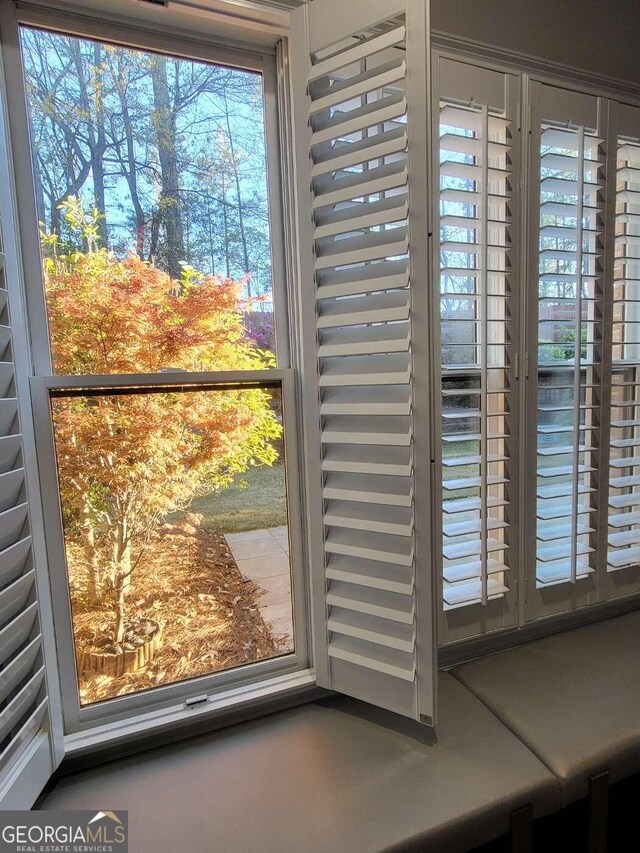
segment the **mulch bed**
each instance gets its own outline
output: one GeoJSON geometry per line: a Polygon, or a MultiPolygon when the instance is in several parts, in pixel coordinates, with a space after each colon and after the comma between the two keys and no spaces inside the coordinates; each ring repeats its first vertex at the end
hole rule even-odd
{"type": "MultiPolygon", "coordinates": [[[[140,561],[132,576],[127,606],[132,629],[143,625],[148,618],[162,625],[162,642],[153,660],[141,670],[116,677],[100,676],[80,676],[80,704],[87,704],[273,657],[289,651],[287,640],[277,641],[262,618],[257,602],[263,591],[251,581],[243,578],[222,535],[206,531],[186,521],[176,525],[166,525],[140,561]]],[[[114,622],[114,612],[106,607],[84,607],[78,604],[74,609],[74,631],[77,650],[100,651],[113,646],[111,632],[114,622]]],[[[73,579],[73,551],[69,554],[70,574],[73,579]]],[[[133,629],[127,638],[133,638],[137,632],[133,629]]]]}

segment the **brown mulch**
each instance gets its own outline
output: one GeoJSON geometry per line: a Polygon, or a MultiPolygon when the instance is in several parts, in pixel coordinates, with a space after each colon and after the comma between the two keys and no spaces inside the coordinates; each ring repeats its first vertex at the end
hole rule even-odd
{"type": "MultiPolygon", "coordinates": [[[[102,675],[80,677],[80,704],[86,704],[238,666],[283,654],[290,650],[287,643],[276,640],[261,615],[256,601],[263,592],[252,581],[243,579],[223,536],[184,522],[178,525],[166,525],[163,532],[145,553],[132,575],[128,599],[128,614],[132,625],[151,619],[163,626],[161,645],[153,660],[141,670],[114,678],[102,675]]],[[[114,612],[107,607],[86,607],[78,602],[74,608],[74,629],[76,648],[80,651],[101,650],[112,644],[111,632],[114,622],[114,612]]],[[[70,573],[73,580],[73,559],[69,553],[70,573]]]]}

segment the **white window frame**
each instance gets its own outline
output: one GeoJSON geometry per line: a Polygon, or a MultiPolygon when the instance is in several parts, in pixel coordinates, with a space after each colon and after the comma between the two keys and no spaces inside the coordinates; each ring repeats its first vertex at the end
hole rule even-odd
{"type": "Polygon", "coordinates": [[[236,707],[239,719],[265,696],[292,694],[292,701],[300,702],[300,690],[314,694],[310,636],[302,455],[300,447],[300,396],[295,379],[298,366],[299,330],[290,326],[288,305],[293,304],[292,277],[285,267],[287,244],[283,223],[281,164],[279,102],[287,94],[278,72],[275,50],[260,43],[234,48],[197,37],[193,39],[148,21],[136,27],[85,14],[17,3],[4,8],[2,42],[8,53],[6,83],[10,117],[9,131],[13,153],[23,265],[23,286],[29,325],[33,377],[30,381],[48,562],[50,587],[53,606],[67,748],[99,744],[108,732],[118,731],[118,739],[135,729],[136,719],[145,720],[145,729],[194,715],[184,704],[189,697],[207,695],[209,700],[199,707],[199,715],[215,716],[236,707]],[[52,372],[32,175],[28,121],[19,40],[19,27],[25,25],[162,53],[168,56],[229,65],[262,74],[276,337],[276,368],[258,371],[216,372],[202,374],[116,375],[105,377],[54,376],[52,372]],[[278,382],[282,388],[285,432],[285,459],[294,617],[295,650],[293,654],[117,698],[80,708],[78,696],[74,652],[48,391],[59,388],[215,384],[230,382],[278,382]]]}

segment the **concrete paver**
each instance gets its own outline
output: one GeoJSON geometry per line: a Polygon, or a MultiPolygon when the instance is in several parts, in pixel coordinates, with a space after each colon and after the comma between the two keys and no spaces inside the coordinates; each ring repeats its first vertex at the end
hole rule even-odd
{"type": "Polygon", "coordinates": [[[257,603],[264,621],[272,624],[273,634],[279,639],[283,639],[293,650],[293,633],[288,531],[286,525],[277,528],[249,531],[225,536],[241,574],[253,581],[265,592],[258,596],[257,603]]]}

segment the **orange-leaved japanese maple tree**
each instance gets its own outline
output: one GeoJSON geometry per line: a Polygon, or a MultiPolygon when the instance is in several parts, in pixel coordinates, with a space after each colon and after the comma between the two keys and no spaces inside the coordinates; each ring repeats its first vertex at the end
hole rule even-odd
{"type": "MultiPolygon", "coordinates": [[[[187,508],[195,497],[226,487],[236,475],[257,464],[274,464],[278,455],[273,443],[283,432],[269,392],[259,387],[216,390],[167,390],[149,393],[86,392],[76,396],[57,396],[52,401],[61,494],[66,532],[78,541],[86,574],[85,594],[90,604],[110,602],[114,613],[113,639],[117,649],[125,636],[130,578],[168,513],[187,508]]],[[[203,277],[187,266],[179,279],[172,279],[154,265],[133,255],[120,259],[97,244],[97,211],[86,212],[78,200],[69,198],[64,205],[65,216],[83,242],[76,248],[61,244],[55,235],[42,235],[46,294],[54,373],[67,375],[142,374],[166,370],[209,371],[253,369],[272,363],[273,356],[248,345],[237,304],[239,283],[217,277],[203,277]]]]}

